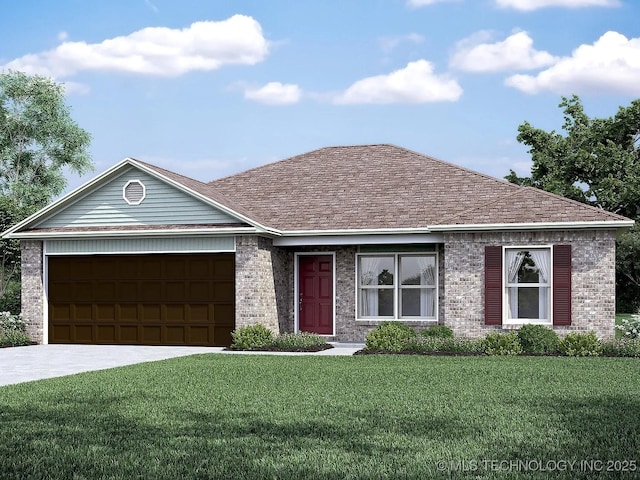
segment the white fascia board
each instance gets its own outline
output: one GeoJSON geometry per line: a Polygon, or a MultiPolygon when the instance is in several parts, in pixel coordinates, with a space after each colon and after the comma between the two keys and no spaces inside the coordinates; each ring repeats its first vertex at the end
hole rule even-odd
{"type": "Polygon", "coordinates": [[[82,238],[116,238],[127,237],[131,238],[150,237],[198,236],[196,235],[222,236],[261,234],[259,230],[253,227],[243,227],[239,228],[197,229],[175,230],[164,229],[150,230],[111,230],[89,231],[49,232],[30,232],[9,234],[4,238],[15,239],[64,239],[71,238],[75,239],[82,238]]]}
{"type": "Polygon", "coordinates": [[[432,228],[382,228],[380,229],[353,229],[331,230],[290,230],[278,231],[284,237],[304,237],[313,236],[317,237],[326,236],[342,236],[365,235],[386,235],[409,234],[427,234],[432,233],[432,228]]]}
{"type": "Polygon", "coordinates": [[[461,232],[484,231],[526,230],[556,230],[579,229],[611,229],[628,228],[633,226],[635,222],[632,220],[617,220],[613,221],[596,221],[574,222],[557,222],[535,223],[483,224],[438,225],[430,227],[432,232],[461,232]]]}
{"type": "Polygon", "coordinates": [[[443,243],[444,239],[442,234],[398,234],[396,235],[386,234],[380,235],[334,235],[312,236],[285,236],[273,239],[273,245],[281,247],[296,246],[344,245],[366,244],[373,245],[396,244],[420,244],[443,243]]]}
{"type": "Polygon", "coordinates": [[[148,167],[139,163],[132,159],[129,159],[131,163],[141,170],[163,181],[213,207],[218,209],[229,215],[249,224],[263,232],[275,235],[280,235],[279,231],[265,226],[248,217],[245,216],[223,205],[208,197],[199,193],[180,183],[175,181],[148,167]]]}

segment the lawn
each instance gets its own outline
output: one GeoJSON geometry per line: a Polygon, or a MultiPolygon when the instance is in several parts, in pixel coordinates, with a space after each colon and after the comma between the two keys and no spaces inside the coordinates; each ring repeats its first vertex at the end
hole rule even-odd
{"type": "Polygon", "coordinates": [[[285,478],[289,479],[480,478],[638,478],[640,470],[640,362],[634,358],[368,356],[338,357],[210,354],[188,357],[0,388],[0,478],[97,479],[285,478]]]}

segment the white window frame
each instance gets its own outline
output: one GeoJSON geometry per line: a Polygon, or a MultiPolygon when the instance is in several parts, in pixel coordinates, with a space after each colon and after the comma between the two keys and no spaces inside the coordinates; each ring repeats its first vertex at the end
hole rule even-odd
{"type": "Polygon", "coordinates": [[[541,324],[540,325],[553,325],[553,245],[515,245],[513,246],[503,246],[502,256],[503,296],[503,324],[508,325],[541,324]],[[538,283],[531,283],[521,284],[508,282],[508,267],[506,259],[508,250],[528,251],[531,250],[547,250],[549,253],[549,278],[548,282],[544,284],[538,283]],[[510,287],[515,288],[537,288],[544,287],[548,288],[548,319],[520,318],[509,318],[509,294],[508,292],[510,287]]]}
{"type": "MultiPolygon", "coordinates": [[[[439,315],[439,295],[440,291],[439,280],[439,257],[437,251],[422,252],[418,251],[412,251],[408,252],[369,252],[356,254],[355,295],[355,313],[356,321],[368,322],[385,321],[418,322],[437,322],[439,315]],[[415,257],[417,256],[428,257],[433,257],[435,262],[435,280],[434,278],[435,289],[434,316],[429,317],[409,316],[402,316],[400,302],[402,289],[425,288],[418,286],[403,286],[399,284],[400,274],[400,257],[415,257]],[[360,297],[361,293],[360,276],[360,259],[363,257],[389,257],[393,258],[394,266],[393,274],[394,282],[392,286],[383,286],[382,289],[393,289],[393,316],[360,316],[360,297]]],[[[381,287],[369,287],[373,290],[379,290],[381,287]]]]}

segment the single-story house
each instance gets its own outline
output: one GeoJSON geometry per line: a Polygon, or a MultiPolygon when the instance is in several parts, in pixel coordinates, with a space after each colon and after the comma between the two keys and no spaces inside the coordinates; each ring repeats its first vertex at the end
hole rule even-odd
{"type": "Polygon", "coordinates": [[[23,317],[33,340],[42,343],[101,343],[195,345],[228,345],[234,328],[261,322],[276,332],[313,331],[335,341],[363,341],[367,332],[382,321],[400,321],[421,329],[436,324],[450,326],[457,335],[474,336],[517,328],[526,322],[547,325],[560,333],[594,330],[601,338],[614,334],[615,298],[615,241],[617,232],[634,224],[624,217],[529,187],[523,187],[392,145],[368,145],[323,148],[206,183],[200,182],[130,157],[3,233],[3,237],[21,239],[23,317]]]}

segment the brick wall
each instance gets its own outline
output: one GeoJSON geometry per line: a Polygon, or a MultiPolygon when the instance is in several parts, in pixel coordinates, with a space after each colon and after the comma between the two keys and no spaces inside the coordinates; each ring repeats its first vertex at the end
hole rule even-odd
{"type": "Polygon", "coordinates": [[[453,329],[457,335],[482,336],[491,331],[499,331],[519,326],[484,326],[484,247],[488,245],[515,246],[565,244],[572,244],[572,325],[567,327],[553,327],[560,335],[570,331],[595,331],[600,338],[608,338],[614,336],[615,312],[615,244],[616,232],[612,230],[573,230],[567,231],[511,232],[461,233],[445,233],[445,323],[453,329]]]}
{"type": "Polygon", "coordinates": [[[289,319],[292,301],[289,297],[290,285],[293,276],[290,258],[291,254],[284,250],[273,247],[271,239],[254,236],[237,236],[236,244],[236,328],[257,323],[262,323],[276,333],[287,330],[292,331],[289,327],[289,319]]]}
{"type": "Polygon", "coordinates": [[[41,241],[21,240],[22,298],[22,315],[27,327],[27,332],[31,340],[40,344],[43,343],[44,335],[43,329],[44,321],[44,294],[43,271],[43,254],[41,241]]]}

